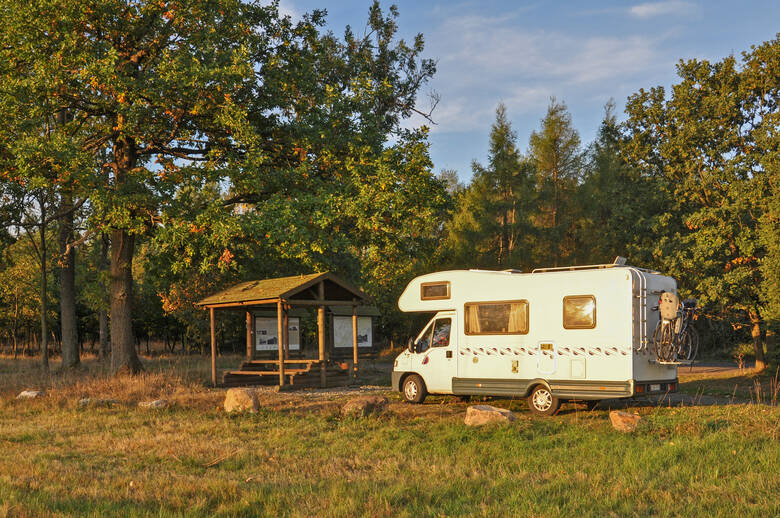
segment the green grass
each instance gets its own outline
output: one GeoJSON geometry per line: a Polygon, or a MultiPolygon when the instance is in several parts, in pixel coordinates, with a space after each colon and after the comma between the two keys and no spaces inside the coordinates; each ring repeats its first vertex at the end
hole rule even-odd
{"type": "Polygon", "coordinates": [[[15,401],[7,390],[0,401],[0,516],[266,516],[780,516],[780,407],[763,405],[692,407],[642,406],[632,409],[643,415],[645,424],[637,433],[623,434],[611,429],[607,410],[586,411],[569,405],[555,418],[530,417],[520,400],[493,400],[491,404],[514,409],[520,418],[513,424],[473,429],[462,424],[466,405],[439,396],[418,407],[403,404],[390,392],[391,405],[384,414],[363,419],[340,419],[337,411],[347,396],[306,397],[297,393],[261,393],[262,410],[256,415],[227,415],[219,408],[224,392],[159,370],[137,379],[88,379],[52,388],[42,400],[15,401]],[[122,402],[116,407],[79,409],[76,402],[83,394],[113,397],[122,402]],[[168,410],[140,410],[134,403],[161,395],[176,403],[168,410]]]}

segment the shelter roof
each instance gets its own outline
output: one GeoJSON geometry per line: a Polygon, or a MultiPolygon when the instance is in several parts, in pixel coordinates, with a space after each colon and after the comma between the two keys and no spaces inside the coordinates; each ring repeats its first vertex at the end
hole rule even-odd
{"type": "Polygon", "coordinates": [[[356,302],[363,304],[369,300],[368,296],[360,290],[349,283],[329,272],[311,274],[249,281],[238,284],[203,299],[196,304],[202,307],[216,307],[249,306],[274,303],[280,300],[291,303],[312,303],[323,299],[324,305],[349,304],[356,302]],[[324,299],[319,298],[319,283],[323,283],[324,299]]]}

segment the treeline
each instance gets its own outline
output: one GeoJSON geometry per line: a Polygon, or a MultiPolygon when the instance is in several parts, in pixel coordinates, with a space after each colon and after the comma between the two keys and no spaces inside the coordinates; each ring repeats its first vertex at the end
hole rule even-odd
{"type": "MultiPolygon", "coordinates": [[[[346,30],[341,38],[323,30],[325,12],[315,11],[295,22],[279,13],[278,6],[236,1],[149,2],[37,0],[12,3],[0,11],[4,31],[0,35],[0,219],[0,341],[17,353],[39,351],[46,367],[51,343],[62,355],[64,367],[78,365],[84,347],[109,359],[115,370],[139,371],[138,353],[152,340],[162,340],[169,350],[199,351],[206,342],[206,320],[194,301],[240,280],[330,270],[363,286],[382,310],[382,335],[398,339],[410,335],[416,323],[397,312],[396,299],[408,280],[420,273],[450,267],[517,268],[610,262],[616,255],[675,276],[683,290],[703,301],[714,340],[734,341],[752,332],[758,360],[763,360],[763,339],[778,317],[778,91],[778,39],[717,63],[694,61],[679,64],[680,81],[669,95],[659,87],[630,96],[622,123],[609,105],[595,143],[582,145],[564,103],[553,100],[523,154],[503,106],[498,108],[486,164],[475,164],[471,183],[461,186],[454,171],[433,175],[425,126],[410,130],[404,123],[414,113],[428,118],[419,95],[435,71],[435,62],[423,57],[423,36],[408,42],[397,39],[397,10],[370,6],[366,28],[346,30]]],[[[241,343],[242,323],[222,327],[221,344],[241,343]]]]}
{"type": "Polygon", "coordinates": [[[780,311],[780,193],[780,96],[780,39],[775,39],[744,52],[739,60],[731,56],[717,63],[695,60],[677,64],[678,80],[668,96],[663,87],[644,89],[628,98],[624,122],[617,121],[613,103],[608,104],[595,141],[583,148],[564,104],[552,99],[539,129],[531,134],[526,154],[520,152],[504,107],[499,105],[491,134],[487,165],[473,164],[474,177],[467,187],[459,186],[447,172],[455,202],[442,255],[443,264],[461,267],[516,268],[527,270],[540,265],[609,264],[618,254],[628,258],[630,264],[659,270],[676,278],[682,294],[700,299],[704,315],[698,324],[709,347],[722,348],[744,339],[752,340],[757,367],[764,367],[767,332],[771,350],[780,311]]]}

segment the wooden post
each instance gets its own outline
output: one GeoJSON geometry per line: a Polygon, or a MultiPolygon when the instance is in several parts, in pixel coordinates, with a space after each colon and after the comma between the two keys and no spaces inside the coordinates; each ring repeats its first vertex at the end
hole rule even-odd
{"type": "Polygon", "coordinates": [[[353,378],[356,382],[358,371],[358,328],[357,305],[353,305],[352,308],[353,309],[352,316],[352,330],[353,338],[352,342],[353,350],[353,378]]]}
{"type": "MultiPolygon", "coordinates": [[[[318,356],[320,363],[320,377],[321,387],[325,388],[327,383],[326,376],[325,351],[325,307],[321,304],[318,308],[318,356]]],[[[318,286],[318,296],[319,300],[324,300],[324,282],[321,281],[318,286]]]]}
{"type": "Polygon", "coordinates": [[[216,343],[215,320],[215,314],[213,306],[212,308],[209,308],[210,316],[210,328],[211,350],[211,377],[212,383],[215,387],[217,383],[216,360],[216,343]]]}
{"type": "Polygon", "coordinates": [[[285,306],[283,327],[284,333],[284,358],[289,360],[289,316],[290,306],[285,306]]]}
{"type": "Polygon", "coordinates": [[[280,299],[277,304],[277,335],[278,351],[279,373],[279,387],[284,386],[285,382],[284,373],[284,362],[283,339],[283,304],[280,299]]]}
{"type": "Polygon", "coordinates": [[[246,350],[247,360],[252,360],[253,358],[253,320],[250,311],[246,311],[246,350]]]}

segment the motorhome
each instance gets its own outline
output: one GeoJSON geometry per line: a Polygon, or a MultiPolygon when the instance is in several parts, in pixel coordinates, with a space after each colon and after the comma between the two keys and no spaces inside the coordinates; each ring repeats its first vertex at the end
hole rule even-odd
{"type": "Polygon", "coordinates": [[[413,279],[401,295],[398,304],[401,311],[436,313],[421,332],[395,360],[391,383],[407,402],[421,403],[427,394],[480,395],[526,397],[531,411],[543,415],[555,414],[563,400],[593,401],[674,392],[678,388],[677,362],[659,362],[652,348],[653,332],[659,320],[658,301],[663,292],[676,293],[676,281],[655,271],[629,266],[616,259],[616,264],[538,269],[531,272],[470,270],[446,271],[427,274],[413,279]]]}

